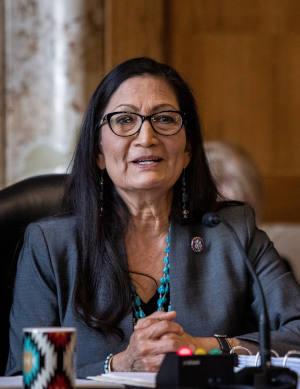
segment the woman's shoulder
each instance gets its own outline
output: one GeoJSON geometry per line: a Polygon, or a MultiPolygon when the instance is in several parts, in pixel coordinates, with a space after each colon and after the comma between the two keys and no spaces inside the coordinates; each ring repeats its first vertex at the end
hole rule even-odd
{"type": "Polygon", "coordinates": [[[61,241],[65,238],[75,237],[76,235],[78,221],[77,217],[71,214],[63,214],[40,219],[34,222],[29,224],[26,229],[25,235],[43,235],[47,240],[53,238],[59,238],[61,241]]]}
{"type": "Polygon", "coordinates": [[[253,209],[250,205],[244,202],[231,200],[219,201],[210,209],[205,212],[198,218],[198,217],[191,220],[191,225],[201,225],[205,227],[213,227],[225,221],[229,223],[236,224],[244,224],[255,225],[256,223],[255,211],[253,209]],[[215,218],[214,222],[211,220],[215,218]]]}
{"type": "MultiPolygon", "coordinates": [[[[256,227],[255,213],[253,209],[249,204],[238,201],[219,201],[212,211],[209,211],[202,216],[200,223],[204,227],[214,227],[218,225],[222,226],[227,230],[226,224],[230,224],[237,232],[242,234],[251,235],[254,231],[256,227]],[[211,219],[214,219],[215,214],[215,221],[210,222],[211,219]]],[[[209,228],[209,230],[215,230],[210,228],[209,228]]]]}
{"type": "Polygon", "coordinates": [[[244,202],[231,200],[227,200],[223,201],[219,201],[214,211],[220,215],[220,217],[231,218],[238,218],[236,219],[244,218],[248,218],[255,219],[255,212],[252,207],[248,204],[244,202]]]}
{"type": "Polygon", "coordinates": [[[246,225],[248,230],[253,230],[257,226],[255,210],[248,203],[237,201],[224,201],[220,206],[219,212],[220,216],[224,218],[229,222],[236,225],[246,225]]]}
{"type": "MultiPolygon", "coordinates": [[[[68,266],[73,266],[78,256],[78,234],[77,219],[75,216],[68,215],[49,217],[29,224],[25,232],[23,248],[21,251],[21,262],[32,261],[42,263],[46,270],[49,258],[51,259],[52,267],[62,269],[65,263],[68,263],[68,266]]],[[[51,267],[48,269],[51,274],[51,267]]]]}

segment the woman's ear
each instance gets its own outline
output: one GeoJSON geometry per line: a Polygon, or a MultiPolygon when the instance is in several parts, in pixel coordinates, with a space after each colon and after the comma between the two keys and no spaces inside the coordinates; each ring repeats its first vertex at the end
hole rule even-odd
{"type": "Polygon", "coordinates": [[[106,166],[104,154],[100,151],[99,152],[96,159],[97,166],[102,170],[104,170],[106,166]]]}
{"type": "Polygon", "coordinates": [[[102,149],[102,145],[101,140],[99,137],[98,146],[98,153],[96,159],[97,166],[102,170],[104,170],[106,166],[105,159],[102,149]]]}
{"type": "Polygon", "coordinates": [[[192,154],[191,156],[191,148],[189,143],[186,144],[185,155],[185,161],[184,168],[186,168],[190,162],[192,154]]]}

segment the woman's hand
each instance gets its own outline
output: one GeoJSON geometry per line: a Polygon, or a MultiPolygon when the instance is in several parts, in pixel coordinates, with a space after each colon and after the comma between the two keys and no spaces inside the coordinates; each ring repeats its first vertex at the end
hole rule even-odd
{"type": "Polygon", "coordinates": [[[180,325],[173,320],[176,318],[176,312],[156,312],[149,316],[138,321],[135,327],[128,346],[126,350],[114,356],[112,362],[112,369],[115,371],[158,371],[164,357],[167,352],[176,352],[180,346],[186,346],[194,350],[199,347],[207,349],[218,346],[217,340],[213,338],[203,338],[193,337],[186,333],[180,325]]]}
{"type": "Polygon", "coordinates": [[[181,326],[173,320],[176,318],[176,312],[156,312],[138,321],[131,336],[128,346],[126,350],[114,356],[112,362],[112,369],[115,371],[157,371],[164,357],[167,352],[176,351],[177,347],[174,340],[170,336],[175,334],[178,338],[185,333],[184,332],[181,326]]]}

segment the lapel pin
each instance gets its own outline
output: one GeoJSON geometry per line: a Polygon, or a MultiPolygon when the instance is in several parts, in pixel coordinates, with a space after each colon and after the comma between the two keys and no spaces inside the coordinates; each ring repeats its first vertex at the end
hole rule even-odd
{"type": "Polygon", "coordinates": [[[205,247],[203,238],[199,236],[196,236],[192,238],[191,243],[191,248],[193,252],[197,253],[201,253],[204,249],[204,247],[205,247]]]}

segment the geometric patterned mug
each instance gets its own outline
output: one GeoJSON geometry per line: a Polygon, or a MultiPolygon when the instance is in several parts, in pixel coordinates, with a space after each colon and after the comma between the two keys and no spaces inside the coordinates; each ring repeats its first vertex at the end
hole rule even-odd
{"type": "Polygon", "coordinates": [[[57,388],[64,389],[75,388],[76,344],[76,328],[52,327],[42,327],[40,328],[27,328],[23,329],[23,387],[27,389],[52,389],[57,388]]]}

